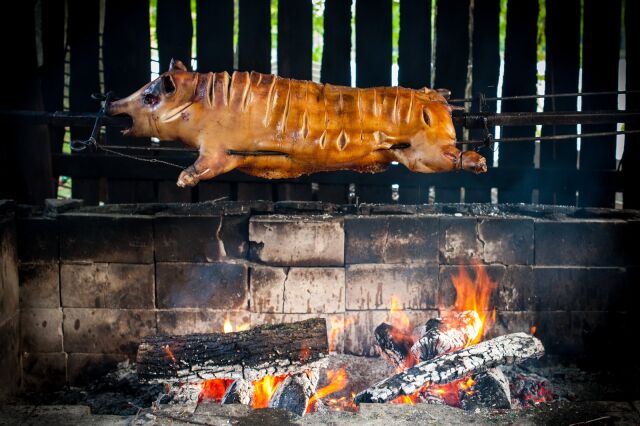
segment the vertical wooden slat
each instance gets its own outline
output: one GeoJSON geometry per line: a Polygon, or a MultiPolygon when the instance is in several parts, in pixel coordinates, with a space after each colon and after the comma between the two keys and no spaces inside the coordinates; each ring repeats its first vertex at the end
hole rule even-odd
{"type": "MultiPolygon", "coordinates": [[[[618,68],[620,41],[621,9],[621,0],[612,0],[605,3],[594,0],[584,0],[583,66],[582,92],[603,91],[616,91],[618,86],[618,68]]],[[[603,137],[582,139],[580,157],[580,169],[614,169],[616,165],[615,155],[616,135],[603,137]]],[[[588,182],[584,182],[579,192],[579,206],[590,206],[613,207],[615,195],[614,190],[598,189],[589,186],[588,182]]],[[[591,96],[583,98],[583,111],[617,110],[617,95],[608,96],[591,96]]],[[[583,125],[583,133],[593,132],[616,131],[615,123],[604,125],[583,125]]]]}
{"type": "Polygon", "coordinates": [[[356,37],[356,86],[361,87],[389,86],[391,82],[392,48],[392,0],[368,0],[356,2],[356,17],[355,21],[356,37]]]}
{"type": "Polygon", "coordinates": [[[400,27],[398,53],[398,82],[400,86],[418,89],[430,85],[431,77],[431,0],[402,0],[400,4],[400,27]]]}
{"type": "MultiPolygon", "coordinates": [[[[469,53],[469,12],[469,0],[449,0],[437,2],[436,28],[435,87],[450,89],[453,98],[464,98],[467,75],[467,69],[469,53]]],[[[444,188],[436,187],[436,202],[460,202],[460,188],[444,188]]],[[[457,139],[462,140],[462,127],[456,127],[457,139]]]]}
{"type": "Polygon", "coordinates": [[[264,73],[271,73],[271,68],[270,1],[268,0],[240,0],[239,5],[239,24],[238,47],[238,69],[245,71],[256,71],[264,73]]]}
{"type": "MultiPolygon", "coordinates": [[[[507,11],[507,22],[505,46],[505,60],[502,96],[532,95],[536,93],[536,81],[538,0],[521,0],[509,4],[507,11]]],[[[520,202],[531,203],[533,183],[524,178],[527,170],[533,167],[534,161],[535,145],[533,139],[535,135],[535,126],[523,126],[521,127],[504,127],[502,137],[532,137],[531,142],[524,142],[504,143],[500,145],[499,164],[506,167],[519,167],[522,171],[522,178],[517,182],[504,182],[510,185],[516,184],[515,188],[499,188],[498,196],[499,202],[520,202]]],[[[502,101],[502,111],[507,112],[520,111],[524,112],[536,110],[536,100],[502,101]]]]}
{"type": "MultiPolygon", "coordinates": [[[[402,0],[400,4],[400,26],[398,52],[398,82],[400,86],[418,89],[430,86],[431,76],[431,0],[402,0]]],[[[420,190],[419,186],[400,185],[399,192],[399,203],[420,203],[420,190]]]]}
{"type": "MultiPolygon", "coordinates": [[[[472,78],[472,93],[475,98],[480,92],[486,97],[496,97],[500,68],[499,43],[499,24],[500,0],[475,0],[474,9],[474,25],[472,41],[472,59],[473,63],[472,78]]],[[[465,192],[465,202],[491,202],[491,188],[481,189],[471,189],[467,188],[465,192]]],[[[486,158],[488,167],[492,167],[494,157],[492,148],[485,148],[480,150],[481,154],[486,158]]],[[[486,136],[483,130],[470,131],[470,139],[481,139],[486,136]]],[[[472,107],[474,112],[479,110],[479,103],[475,101],[472,107]]],[[[489,102],[488,107],[494,112],[496,102],[489,102]]],[[[488,130],[493,133],[493,129],[488,130]]]]}
{"type": "Polygon", "coordinates": [[[350,55],[351,43],[351,0],[325,0],[324,23],[323,50],[321,74],[321,82],[349,86],[351,83],[350,55]]]}
{"type": "MultiPolygon", "coordinates": [[[[580,0],[546,0],[546,57],[545,90],[547,94],[562,93],[576,93],[578,89],[580,60],[579,56],[580,44],[580,0]]],[[[540,168],[568,168],[575,169],[577,160],[576,139],[557,141],[542,141],[540,148],[540,168]]],[[[558,182],[558,186],[554,188],[539,188],[540,193],[539,198],[540,203],[549,204],[576,205],[576,188],[563,186],[562,182],[558,182]]],[[[545,111],[568,111],[575,110],[577,105],[575,97],[545,98],[545,111]]],[[[576,126],[545,126],[542,130],[542,136],[576,133],[576,126]]]]}
{"type": "MultiPolygon", "coordinates": [[[[238,65],[238,69],[244,71],[256,71],[264,73],[271,73],[271,29],[270,0],[240,0],[239,5],[238,65]]],[[[231,188],[237,195],[237,200],[250,200],[255,199],[272,200],[274,191],[272,184],[260,183],[239,183],[236,188],[231,188]]]]}
{"type": "MultiPolygon", "coordinates": [[[[42,84],[42,94],[45,109],[50,112],[63,111],[64,81],[65,31],[65,0],[52,0],[41,2],[42,12],[41,30],[42,50],[42,64],[40,68],[40,77],[42,84]]],[[[64,138],[64,128],[50,125],[49,132],[52,152],[61,152],[64,138]]]]}
{"type": "MultiPolygon", "coordinates": [[[[626,91],[640,91],[640,27],[636,22],[640,12],[640,1],[627,1],[625,5],[626,59],[626,91]]],[[[634,165],[640,158],[640,134],[630,134],[625,136],[625,145],[623,159],[623,169],[625,180],[623,199],[624,208],[640,209],[640,173],[640,168],[634,165]]],[[[626,110],[640,111],[640,93],[626,95],[626,110]]],[[[640,130],[638,123],[625,125],[627,130],[640,130]]]]}
{"type": "MultiPolygon", "coordinates": [[[[312,49],[312,5],[310,0],[278,0],[278,41],[277,45],[278,71],[279,76],[311,81],[312,49]]],[[[277,189],[277,200],[311,200],[311,184],[278,184],[277,189]]]]}
{"type": "MultiPolygon", "coordinates": [[[[0,31],[0,46],[7,61],[0,72],[3,83],[2,95],[0,99],[0,109],[11,109],[42,110],[43,104],[38,73],[35,31],[35,2],[31,0],[16,2],[3,3],[3,16],[5,21],[0,31]]],[[[12,198],[19,202],[41,204],[45,198],[53,196],[53,183],[51,171],[51,156],[47,126],[16,123],[11,120],[1,120],[4,141],[3,152],[0,158],[0,197],[12,198]]]]}
{"type": "MultiPolygon", "coordinates": [[[[351,85],[351,0],[325,0],[322,66],[320,80],[324,83],[347,86],[351,85]]],[[[320,185],[316,195],[318,200],[339,203],[346,203],[348,189],[347,185],[320,185]]]]}
{"type": "MultiPolygon", "coordinates": [[[[91,94],[100,92],[99,67],[99,48],[100,0],[68,0],[68,29],[67,35],[70,52],[69,107],[73,111],[90,111],[97,110],[99,104],[91,98],[91,94]]],[[[72,197],[84,199],[85,203],[90,205],[97,204],[99,200],[99,179],[72,178],[72,197]]],[[[70,132],[71,140],[88,138],[91,132],[91,128],[79,128],[71,127],[70,132]]]]}
{"type": "MultiPolygon", "coordinates": [[[[127,96],[148,82],[150,78],[150,40],[149,17],[149,0],[141,0],[132,2],[121,0],[106,0],[103,42],[103,51],[105,90],[114,91],[117,96],[127,96]]],[[[156,200],[156,190],[152,181],[128,181],[110,180],[108,190],[109,203],[138,202],[150,202],[156,200]]],[[[144,138],[133,139],[123,137],[117,129],[107,129],[107,143],[118,144],[148,144],[148,139],[144,138]]],[[[136,162],[132,159],[130,167],[136,167],[136,162]]],[[[176,179],[178,174],[176,169],[176,179]]]]}
{"type": "Polygon", "coordinates": [[[196,26],[198,70],[202,72],[217,72],[226,71],[230,73],[233,71],[233,38],[234,0],[197,0],[196,5],[197,17],[196,26]]]}
{"type": "Polygon", "coordinates": [[[157,35],[160,66],[160,72],[167,71],[171,58],[180,59],[187,67],[190,67],[191,59],[192,36],[193,32],[191,16],[191,10],[189,2],[185,0],[158,0],[157,5],[157,35]]]}
{"type": "MultiPolygon", "coordinates": [[[[187,67],[191,66],[191,53],[193,32],[190,2],[185,0],[157,0],[157,12],[156,31],[157,35],[159,64],[161,73],[167,71],[172,58],[181,60],[187,67]]],[[[192,198],[192,188],[179,188],[174,181],[156,181],[158,202],[190,202],[192,198]]],[[[161,151],[158,156],[163,156],[161,151]]]]}
{"type": "MultiPolygon", "coordinates": [[[[356,40],[356,86],[361,87],[391,86],[392,46],[392,0],[367,0],[366,2],[360,1],[356,2],[355,20],[356,40]]],[[[390,202],[391,185],[385,189],[377,186],[357,185],[357,194],[361,202],[390,202]]]]}

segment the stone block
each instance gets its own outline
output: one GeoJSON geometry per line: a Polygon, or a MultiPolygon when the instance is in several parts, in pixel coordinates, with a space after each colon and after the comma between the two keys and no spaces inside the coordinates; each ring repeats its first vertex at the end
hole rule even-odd
{"type": "Polygon", "coordinates": [[[33,391],[44,391],[48,392],[63,387],[66,383],[66,354],[61,352],[55,353],[33,353],[29,352],[23,354],[22,361],[22,382],[24,390],[33,391]]]}
{"type": "Polygon", "coordinates": [[[58,261],[59,255],[59,236],[58,223],[56,219],[45,217],[31,217],[27,218],[20,218],[16,220],[17,230],[17,236],[18,256],[22,262],[54,262],[58,261]]]}
{"type": "Polygon", "coordinates": [[[415,216],[398,216],[386,215],[384,216],[351,216],[345,218],[345,260],[346,264],[367,263],[385,263],[389,264],[402,263],[438,263],[438,221],[437,217],[415,216]]]}
{"type": "Polygon", "coordinates": [[[166,262],[209,262],[216,261],[226,258],[245,258],[248,245],[248,215],[242,216],[199,215],[191,216],[157,215],[154,220],[155,261],[166,262]]]}
{"type": "Polygon", "coordinates": [[[251,218],[249,225],[250,253],[252,260],[276,266],[340,266],[344,264],[344,226],[343,219],[327,216],[275,216],[255,216],[251,218]]]}
{"type": "Polygon", "coordinates": [[[533,264],[534,260],[534,225],[532,219],[499,218],[481,219],[478,224],[478,237],[483,244],[483,254],[485,263],[498,263],[506,265],[526,265],[533,264]]]}
{"type": "Polygon", "coordinates": [[[364,264],[362,265],[349,265],[346,269],[346,304],[348,310],[391,309],[392,299],[396,298],[401,309],[426,309],[435,308],[438,288],[438,265],[402,265],[364,264]]]}
{"type": "Polygon", "coordinates": [[[565,265],[588,266],[625,266],[627,262],[627,226],[625,222],[611,220],[605,221],[583,220],[581,221],[536,221],[535,226],[535,264],[540,265],[565,265]]]}
{"type": "Polygon", "coordinates": [[[345,320],[347,327],[345,334],[344,349],[344,353],[363,356],[378,356],[376,341],[375,340],[374,331],[377,326],[384,322],[395,324],[409,324],[408,329],[413,330],[414,327],[426,323],[429,319],[438,317],[438,310],[405,310],[392,312],[382,310],[378,311],[370,310],[368,311],[347,311],[345,314],[345,320]]]}
{"type": "Polygon", "coordinates": [[[248,271],[246,266],[241,264],[213,263],[157,263],[156,268],[157,304],[158,308],[199,308],[222,309],[246,309],[248,305],[248,271]]]}
{"type": "Polygon", "coordinates": [[[151,310],[107,309],[64,308],[64,347],[67,352],[122,354],[135,355],[139,344],[142,337],[156,333],[156,323],[155,312],[151,310]]]}
{"type": "Polygon", "coordinates": [[[441,217],[439,220],[439,251],[441,264],[450,264],[469,263],[471,259],[483,259],[483,249],[482,244],[477,235],[477,219],[468,217],[441,217]]]}
{"type": "Polygon", "coordinates": [[[224,322],[228,320],[233,332],[243,330],[251,326],[251,317],[249,311],[231,311],[200,309],[173,309],[171,310],[157,310],[158,333],[162,334],[181,335],[195,333],[209,333],[224,332],[224,322]]]}
{"type": "Polygon", "coordinates": [[[20,384],[20,347],[19,317],[16,312],[14,316],[9,318],[0,324],[0,358],[1,362],[0,373],[0,401],[17,392],[20,384]]]}
{"type": "Polygon", "coordinates": [[[343,268],[289,268],[284,284],[284,313],[300,313],[311,314],[344,312],[345,306],[345,272],[343,268]]]}
{"type": "Polygon", "coordinates": [[[61,309],[47,308],[28,308],[20,310],[20,324],[22,344],[21,350],[28,352],[60,352],[63,350],[62,341],[62,326],[63,314],[61,309]]]}
{"type": "Polygon", "coordinates": [[[154,264],[91,263],[62,263],[60,270],[62,305],[66,307],[89,308],[121,308],[142,309],[153,308],[155,296],[154,287],[154,264]]]}
{"type": "Polygon", "coordinates": [[[442,309],[450,309],[454,307],[456,302],[457,292],[453,282],[453,278],[462,277],[465,271],[467,275],[477,286],[478,280],[478,272],[480,267],[484,268],[488,277],[496,285],[496,289],[493,293],[488,307],[495,307],[498,302],[498,294],[499,284],[502,280],[506,269],[503,265],[484,265],[480,266],[466,265],[448,265],[439,267],[439,281],[437,299],[437,306],[442,309]]]}
{"type": "Polygon", "coordinates": [[[250,306],[252,312],[265,313],[269,312],[278,313],[284,312],[284,287],[287,274],[285,268],[277,268],[261,266],[255,266],[250,268],[250,306]]]}
{"type": "Polygon", "coordinates": [[[126,360],[128,356],[121,354],[104,354],[82,353],[70,353],[67,359],[67,377],[70,385],[75,386],[84,386],[95,380],[116,369],[117,364],[126,360]]]}
{"type": "Polygon", "coordinates": [[[61,259],[65,261],[82,261],[128,263],[153,263],[154,259],[153,230],[151,217],[141,215],[121,214],[67,213],[59,216],[60,234],[60,251],[61,259]]]}
{"type": "Polygon", "coordinates": [[[23,308],[56,308],[60,307],[59,263],[21,263],[19,270],[20,280],[20,306],[23,308]]]}
{"type": "Polygon", "coordinates": [[[18,266],[18,259],[16,253],[16,235],[14,219],[11,216],[10,218],[0,219],[0,324],[15,316],[19,308],[19,291],[18,266]]]}

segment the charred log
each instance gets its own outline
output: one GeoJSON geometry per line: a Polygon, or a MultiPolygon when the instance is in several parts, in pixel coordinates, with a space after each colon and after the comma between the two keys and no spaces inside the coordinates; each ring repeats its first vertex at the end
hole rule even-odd
{"type": "Polygon", "coordinates": [[[438,318],[429,320],[426,325],[422,337],[416,341],[409,351],[416,360],[427,361],[437,356],[456,351],[463,348],[479,334],[481,329],[482,323],[476,311],[466,310],[468,311],[458,312],[444,319],[438,318]]]}
{"type": "Polygon", "coordinates": [[[227,389],[221,400],[221,404],[239,404],[250,405],[254,391],[254,387],[251,382],[243,379],[236,379],[227,389]]]}
{"type": "Polygon", "coordinates": [[[247,331],[228,333],[194,334],[181,336],[171,336],[159,335],[145,337],[138,349],[137,360],[138,375],[141,381],[150,382],[199,381],[217,378],[240,378],[251,381],[260,379],[266,375],[296,374],[324,363],[328,354],[328,345],[325,319],[314,318],[308,320],[292,323],[259,326],[247,331]]]}
{"type": "Polygon", "coordinates": [[[485,408],[508,409],[512,408],[511,401],[511,394],[508,380],[500,368],[493,368],[476,375],[473,378],[474,383],[461,400],[461,407],[467,410],[474,410],[477,408],[485,408]]]}
{"type": "Polygon", "coordinates": [[[315,392],[319,377],[317,368],[297,375],[287,377],[277,388],[269,402],[269,408],[278,408],[285,409],[302,417],[306,412],[307,407],[310,399],[315,392]]]}
{"type": "Polygon", "coordinates": [[[407,358],[410,354],[410,350],[415,340],[412,336],[408,335],[398,328],[386,323],[382,323],[375,329],[374,333],[381,355],[391,363],[398,367],[405,367],[407,358]]]}
{"type": "Polygon", "coordinates": [[[514,333],[494,338],[460,350],[440,356],[432,360],[422,362],[402,372],[375,384],[357,395],[355,399],[355,403],[370,402],[382,403],[390,401],[401,395],[411,395],[427,384],[435,383],[439,384],[448,383],[469,376],[480,373],[497,366],[517,363],[527,359],[542,356],[544,352],[543,344],[535,337],[522,333],[514,333]]]}

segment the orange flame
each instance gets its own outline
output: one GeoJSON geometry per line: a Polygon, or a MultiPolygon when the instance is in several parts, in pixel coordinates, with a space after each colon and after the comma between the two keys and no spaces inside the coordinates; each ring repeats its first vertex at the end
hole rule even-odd
{"type": "Polygon", "coordinates": [[[535,325],[533,325],[530,330],[530,335],[534,336],[537,330],[537,326],[535,325]]]}
{"type": "Polygon", "coordinates": [[[198,403],[204,400],[212,400],[217,402],[221,401],[228,387],[233,383],[234,379],[209,379],[202,382],[201,387],[201,391],[198,399],[198,403]]]}
{"type": "Polygon", "coordinates": [[[278,385],[286,379],[287,375],[276,376],[268,375],[261,379],[253,382],[254,392],[252,403],[252,408],[266,408],[278,385]]]}
{"type": "Polygon", "coordinates": [[[163,348],[163,349],[167,355],[167,356],[174,364],[178,362],[177,361],[169,345],[165,345],[163,348]]]}
{"type": "Polygon", "coordinates": [[[307,404],[306,413],[311,412],[317,401],[329,395],[342,390],[347,386],[348,380],[345,368],[341,368],[337,370],[327,370],[326,374],[330,382],[328,385],[316,391],[309,400],[307,404]]]}
{"type": "MultiPolygon", "coordinates": [[[[228,316],[225,316],[225,318],[223,326],[223,333],[229,333],[234,331],[234,328],[228,316]]],[[[249,330],[248,329],[250,328],[251,324],[247,322],[248,323],[240,323],[242,324],[236,326],[235,329],[236,332],[249,330]]]]}
{"type": "Polygon", "coordinates": [[[389,320],[392,326],[401,330],[409,334],[412,332],[413,327],[410,319],[402,308],[400,301],[398,297],[394,295],[391,300],[391,305],[389,315],[389,320]]]}
{"type": "Polygon", "coordinates": [[[460,311],[470,310],[474,311],[478,314],[479,322],[474,324],[474,328],[478,331],[476,335],[471,337],[466,347],[477,343],[481,340],[485,330],[495,322],[495,311],[487,321],[487,310],[489,309],[490,299],[493,292],[497,287],[497,283],[491,280],[486,270],[483,265],[476,263],[476,278],[475,283],[470,277],[466,269],[460,265],[458,276],[452,275],[452,281],[456,291],[456,295],[455,310],[460,311]]]}

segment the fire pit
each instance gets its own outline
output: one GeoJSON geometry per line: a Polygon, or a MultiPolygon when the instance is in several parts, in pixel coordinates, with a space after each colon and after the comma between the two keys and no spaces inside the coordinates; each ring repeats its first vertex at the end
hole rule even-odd
{"type": "Polygon", "coordinates": [[[191,205],[166,204],[83,207],[77,203],[50,205],[46,211],[5,206],[8,224],[15,223],[16,234],[6,233],[4,248],[19,257],[21,335],[12,338],[22,346],[20,377],[25,388],[20,403],[90,405],[94,415],[129,415],[140,423],[164,418],[188,421],[236,416],[259,421],[260,416],[308,422],[363,421],[377,415],[390,420],[420,415],[448,421],[499,421],[507,417],[549,419],[549,413],[573,413],[571,419],[633,418],[619,406],[639,398],[632,377],[639,375],[629,351],[615,350],[633,331],[627,314],[633,310],[636,252],[629,250],[640,214],[630,211],[501,205],[340,206],[323,203],[216,202],[191,205]],[[370,402],[387,402],[377,409],[370,402]],[[267,416],[258,407],[271,407],[267,416]]]}

